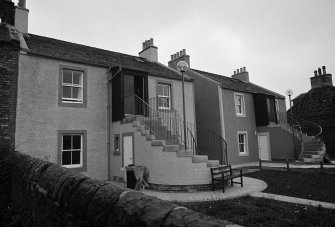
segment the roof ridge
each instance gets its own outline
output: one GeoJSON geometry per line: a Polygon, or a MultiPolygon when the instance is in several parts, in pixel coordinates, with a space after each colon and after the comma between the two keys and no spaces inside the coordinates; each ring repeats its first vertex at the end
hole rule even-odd
{"type": "Polygon", "coordinates": [[[148,61],[148,60],[142,57],[141,57],[134,55],[127,54],[110,50],[104,49],[98,47],[88,46],[90,45],[81,44],[70,41],[63,40],[61,39],[53,38],[45,36],[33,34],[30,33],[28,34],[37,37],[39,37],[45,39],[53,40],[59,42],[61,42],[73,45],[77,45],[82,47],[89,48],[97,50],[109,52],[114,54],[118,54],[130,57],[136,58],[140,58],[142,60],[148,61]]]}

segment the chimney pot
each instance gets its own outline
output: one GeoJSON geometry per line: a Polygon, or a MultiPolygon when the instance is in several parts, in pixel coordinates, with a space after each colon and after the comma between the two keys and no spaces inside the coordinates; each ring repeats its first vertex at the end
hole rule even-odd
{"type": "Polygon", "coordinates": [[[18,6],[22,8],[26,8],[26,0],[19,0],[18,5],[18,6]]]}
{"type": "Polygon", "coordinates": [[[322,75],[321,70],[321,68],[318,68],[318,75],[321,76],[322,75]]]}
{"type": "Polygon", "coordinates": [[[173,55],[171,55],[171,60],[173,60],[173,55]]]}
{"type": "Polygon", "coordinates": [[[317,76],[317,70],[314,71],[314,76],[317,76]]]}
{"type": "Polygon", "coordinates": [[[186,49],[181,50],[183,51],[183,55],[186,55],[186,49]]]}
{"type": "Polygon", "coordinates": [[[234,72],[234,75],[236,75],[236,69],[234,72]]]}
{"type": "Polygon", "coordinates": [[[150,45],[154,46],[152,45],[154,45],[154,41],[153,38],[150,38],[150,45]]]}
{"type": "Polygon", "coordinates": [[[179,52],[177,52],[176,55],[177,58],[179,58],[179,52]]]}
{"type": "Polygon", "coordinates": [[[246,72],[246,67],[243,67],[243,71],[246,72]]]}
{"type": "Polygon", "coordinates": [[[326,75],[326,67],[324,66],[322,66],[323,75],[326,75]]]}
{"type": "Polygon", "coordinates": [[[181,57],[182,55],[183,57],[183,51],[182,50],[179,52],[181,57]]]}
{"type": "Polygon", "coordinates": [[[237,74],[239,74],[239,69],[237,69],[237,74]]]}
{"type": "Polygon", "coordinates": [[[243,68],[240,68],[240,72],[243,72],[243,68]]]}

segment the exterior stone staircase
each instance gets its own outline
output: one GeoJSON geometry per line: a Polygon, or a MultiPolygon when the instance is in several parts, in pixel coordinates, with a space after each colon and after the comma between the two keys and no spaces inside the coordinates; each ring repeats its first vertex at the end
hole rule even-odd
{"type": "Polygon", "coordinates": [[[325,148],[325,144],[321,138],[315,138],[312,136],[308,136],[305,134],[303,134],[302,151],[298,159],[299,162],[308,163],[320,162],[323,161],[323,158],[326,152],[325,148]]]}
{"type": "Polygon", "coordinates": [[[178,158],[179,157],[191,157],[193,163],[206,163],[207,168],[208,167],[214,167],[219,165],[219,160],[208,160],[208,156],[206,155],[196,155],[193,150],[185,149],[184,145],[179,144],[181,143],[176,142],[176,135],[172,135],[171,131],[166,129],[164,126],[160,128],[161,131],[163,127],[164,132],[162,134],[167,136],[164,139],[163,136],[157,136],[153,134],[147,128],[146,121],[141,121],[134,119],[133,124],[132,122],[134,128],[135,127],[137,131],[140,131],[142,136],[146,137],[146,141],[151,141],[151,145],[154,146],[160,146],[162,147],[164,152],[175,152],[178,158]]]}

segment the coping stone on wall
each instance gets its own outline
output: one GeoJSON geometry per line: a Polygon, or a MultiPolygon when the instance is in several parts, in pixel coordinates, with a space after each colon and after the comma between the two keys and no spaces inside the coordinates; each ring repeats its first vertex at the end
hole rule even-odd
{"type": "Polygon", "coordinates": [[[100,189],[96,192],[88,206],[87,215],[88,220],[91,225],[94,226],[103,226],[106,222],[108,215],[111,211],[114,206],[119,199],[121,194],[124,192],[124,189],[114,185],[115,184],[109,183],[105,185],[99,188],[100,189]]]}
{"type": "Polygon", "coordinates": [[[177,205],[164,201],[160,200],[154,197],[148,196],[138,192],[131,192],[126,193],[121,196],[118,202],[114,205],[113,210],[110,214],[108,218],[107,225],[110,226],[118,225],[123,226],[161,226],[166,218],[174,209],[177,205]]]}

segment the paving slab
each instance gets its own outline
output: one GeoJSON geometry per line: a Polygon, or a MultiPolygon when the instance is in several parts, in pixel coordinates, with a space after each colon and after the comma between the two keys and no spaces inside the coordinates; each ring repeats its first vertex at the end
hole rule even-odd
{"type": "Polygon", "coordinates": [[[241,185],[227,186],[225,188],[225,193],[222,192],[222,189],[218,189],[214,191],[194,192],[165,192],[149,190],[140,191],[144,194],[156,197],[163,200],[174,202],[196,202],[209,201],[218,200],[231,199],[239,197],[244,196],[258,192],[260,192],[266,188],[267,184],[263,181],[256,179],[247,177],[243,177],[243,187],[239,186],[241,185]]]}

